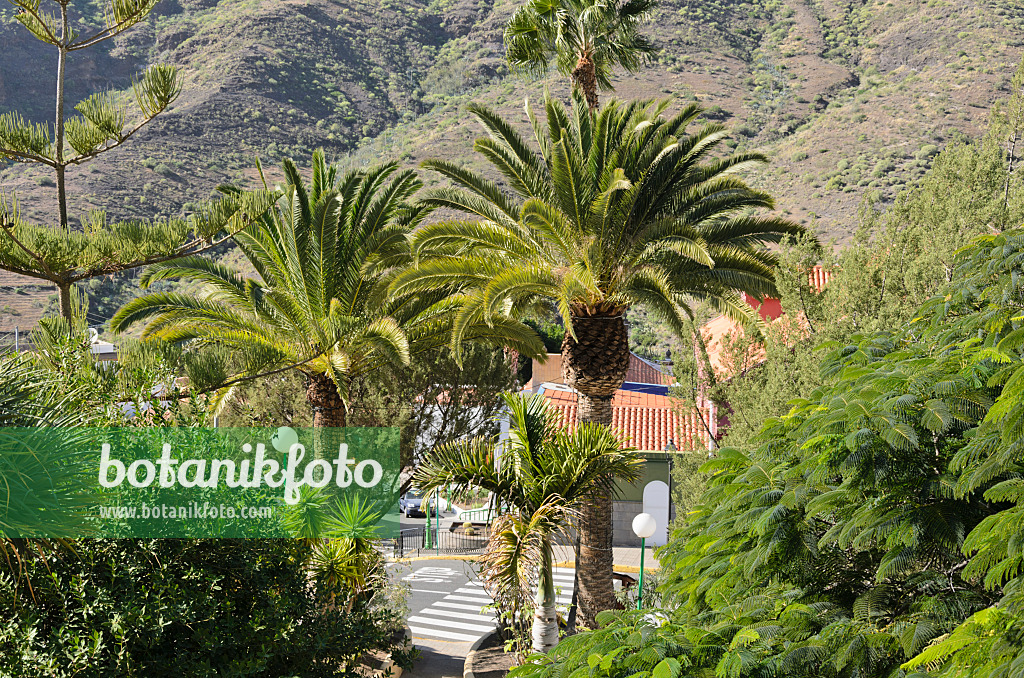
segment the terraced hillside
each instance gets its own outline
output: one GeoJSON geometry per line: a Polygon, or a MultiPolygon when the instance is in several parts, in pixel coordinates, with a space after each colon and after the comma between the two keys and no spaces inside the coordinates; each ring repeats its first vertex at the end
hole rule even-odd
{"type": "MultiPolygon", "coordinates": [[[[256,155],[272,166],[283,156],[305,157],[318,145],[357,164],[395,157],[411,164],[432,155],[472,162],[471,141],[480,132],[461,110],[466,101],[482,101],[510,115],[521,115],[523,97],[539,98],[545,84],[564,96],[566,85],[556,74],[541,82],[510,77],[504,65],[500,30],[519,0],[162,0],[151,18],[102,50],[78,52],[69,68],[72,100],[101,89],[126,90],[132,75],[150,61],[179,64],[187,80],[178,104],[124,147],[68,174],[74,212],[105,208],[114,217],[176,214],[226,181],[251,180],[256,155]]],[[[648,31],[663,48],[656,61],[641,73],[616,79],[619,97],[671,96],[704,103],[709,116],[732,127],[738,147],[764,149],[774,161],[752,179],[777,194],[779,208],[801,219],[816,219],[820,229],[842,241],[854,230],[856,209],[868,191],[883,199],[924,172],[934,154],[957,133],[976,135],[993,101],[1003,96],[1024,44],[1024,15],[1011,0],[664,0],[648,31]]],[[[14,108],[41,122],[51,116],[53,56],[14,22],[10,8],[0,10],[0,112],[14,108]]],[[[12,165],[0,171],[2,190],[18,194],[23,214],[43,222],[53,220],[55,191],[47,175],[12,165]]],[[[72,7],[86,7],[83,25],[95,20],[91,2],[73,0],[72,7]]]]}

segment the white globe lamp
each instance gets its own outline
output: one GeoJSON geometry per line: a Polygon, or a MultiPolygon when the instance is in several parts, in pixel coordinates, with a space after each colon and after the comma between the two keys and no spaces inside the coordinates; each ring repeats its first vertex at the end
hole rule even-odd
{"type": "Polygon", "coordinates": [[[655,519],[651,514],[645,513],[641,513],[634,517],[632,524],[632,528],[635,534],[643,540],[652,536],[656,533],[657,525],[655,519]]]}
{"type": "Polygon", "coordinates": [[[637,610],[642,609],[642,596],[643,592],[645,544],[646,538],[653,536],[657,529],[657,524],[655,519],[651,514],[645,513],[641,513],[634,517],[632,524],[632,528],[634,532],[641,540],[641,551],[640,568],[637,601],[637,610]]]}
{"type": "Polygon", "coordinates": [[[293,428],[287,427],[280,427],[276,431],[271,440],[273,446],[278,452],[287,453],[298,441],[298,434],[293,428]]]}

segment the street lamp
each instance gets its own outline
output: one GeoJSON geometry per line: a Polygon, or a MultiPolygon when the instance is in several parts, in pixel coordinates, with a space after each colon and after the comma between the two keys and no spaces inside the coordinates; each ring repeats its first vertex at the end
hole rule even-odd
{"type": "Polygon", "coordinates": [[[643,579],[644,577],[644,566],[645,544],[646,538],[653,536],[657,528],[657,524],[653,516],[647,513],[641,513],[634,517],[632,524],[632,528],[634,532],[641,540],[641,551],[639,584],[637,606],[638,610],[642,609],[643,579]]]}

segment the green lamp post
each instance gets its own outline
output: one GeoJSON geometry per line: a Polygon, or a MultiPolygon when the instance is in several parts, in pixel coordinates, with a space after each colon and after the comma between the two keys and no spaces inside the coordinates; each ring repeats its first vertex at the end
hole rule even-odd
{"type": "Polygon", "coordinates": [[[657,524],[653,516],[647,513],[641,513],[634,517],[632,524],[632,528],[634,532],[641,540],[641,554],[640,563],[639,584],[637,602],[637,610],[642,609],[642,602],[644,575],[644,559],[646,543],[646,538],[651,537],[655,532],[657,528],[657,524]]]}

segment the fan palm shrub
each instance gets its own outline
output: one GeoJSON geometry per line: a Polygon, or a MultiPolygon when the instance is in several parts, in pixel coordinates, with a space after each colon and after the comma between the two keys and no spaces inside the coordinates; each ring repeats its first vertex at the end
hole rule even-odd
{"type": "Polygon", "coordinates": [[[560,73],[569,77],[572,85],[583,93],[590,109],[598,108],[598,89],[613,90],[610,79],[612,68],[619,65],[631,73],[637,71],[655,50],[654,45],[638,31],[639,25],[647,19],[657,4],[654,0],[533,0],[517,10],[506,25],[504,36],[507,60],[514,71],[543,74],[553,60],[560,73]]]}
{"type": "MultiPolygon", "coordinates": [[[[412,352],[445,343],[447,324],[443,297],[436,293],[390,295],[387,290],[394,270],[408,261],[407,235],[428,211],[425,206],[413,206],[409,200],[422,185],[412,170],[399,170],[395,162],[340,174],[338,166],[327,162],[321,150],[313,154],[311,183],[305,184],[291,159],[284,162],[285,185],[276,206],[236,235],[235,242],[255,276],[209,259],[193,257],[149,267],[139,280],[144,288],[155,281],[176,278],[205,284],[203,290],[194,294],[162,292],[143,296],[125,305],[110,322],[116,332],[145,321],[142,337],[225,347],[235,355],[234,368],[208,377],[221,391],[239,382],[295,368],[306,377],[306,398],[314,412],[313,427],[345,427],[350,383],[359,376],[388,365],[409,363],[412,352]]],[[[541,352],[540,342],[521,332],[533,349],[520,345],[528,354],[541,352]]],[[[516,330],[498,332],[486,327],[479,334],[510,337],[516,330]]]]}
{"type": "MultiPolygon", "coordinates": [[[[517,326],[530,312],[555,303],[567,329],[561,348],[564,381],[578,392],[580,421],[611,424],[611,397],[622,384],[629,365],[629,345],[625,314],[631,306],[644,305],[682,336],[686,333],[691,305],[700,302],[752,327],[757,315],[740,297],[741,291],[759,298],[776,294],[773,273],[777,257],[762,246],[804,232],[800,226],[776,216],[757,213],[775,206],[769,194],[750,188],[737,173],[767,160],[759,153],[714,154],[727,135],[721,125],[707,123],[691,134],[685,130],[702,112],[695,104],[667,116],[669,101],[609,102],[594,114],[577,93],[570,108],[545,96],[546,125],[526,106],[536,145],[533,149],[511,123],[480,104],[469,107],[490,134],[474,146],[507,182],[512,194],[477,173],[438,159],[424,165],[450,179],[455,186],[430,191],[422,198],[426,204],[468,214],[470,218],[423,225],[412,237],[416,265],[397,275],[393,289],[398,293],[445,289],[460,308],[453,328],[452,345],[461,344],[463,328],[478,323],[500,323],[502,327],[517,326]]],[[[610,499],[607,495],[590,501],[583,511],[578,576],[581,620],[592,627],[597,611],[613,606],[610,499]]]]}
{"type": "Polygon", "coordinates": [[[616,478],[634,482],[639,478],[640,461],[607,426],[584,423],[571,432],[559,427],[542,396],[507,393],[504,397],[510,419],[509,437],[502,446],[496,438],[473,438],[437,447],[424,458],[414,475],[414,483],[428,493],[435,488],[448,486],[457,497],[478,489],[491,492],[497,504],[511,509],[492,524],[490,542],[483,563],[483,576],[499,606],[511,602],[514,609],[520,607],[536,576],[537,586],[532,627],[533,650],[546,651],[558,642],[555,589],[552,574],[552,540],[576,518],[579,508],[597,494],[612,492],[616,478]]]}

